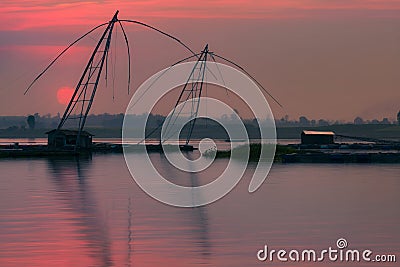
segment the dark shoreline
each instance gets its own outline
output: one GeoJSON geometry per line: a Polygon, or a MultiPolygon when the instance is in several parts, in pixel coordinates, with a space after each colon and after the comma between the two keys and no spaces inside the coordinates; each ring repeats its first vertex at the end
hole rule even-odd
{"type": "MultiPolygon", "coordinates": [[[[400,163],[400,144],[390,145],[355,144],[351,145],[335,144],[330,146],[326,146],[310,145],[306,146],[298,144],[296,145],[277,145],[274,160],[274,162],[289,163],[400,163]],[[344,146],[346,148],[340,148],[344,146]]],[[[261,149],[260,144],[250,144],[250,152],[249,161],[258,162],[261,149]]],[[[230,158],[231,152],[229,151],[217,151],[216,158],[230,158]]]]}
{"type": "MultiPolygon", "coordinates": [[[[277,145],[275,153],[274,162],[287,163],[393,163],[397,164],[400,163],[400,144],[388,145],[359,144],[347,145],[335,144],[331,146],[322,146],[282,145],[277,145]]],[[[46,145],[0,145],[0,158],[46,158],[69,157],[89,157],[93,154],[123,153],[123,148],[121,144],[99,143],[95,143],[90,150],[86,150],[74,151],[71,147],[71,150],[49,150],[46,145]]],[[[261,149],[261,144],[251,144],[250,149],[249,162],[258,162],[261,149]]],[[[232,151],[216,151],[216,158],[229,158],[232,151]]],[[[150,153],[162,153],[161,149],[156,149],[152,146],[146,150],[150,153]]],[[[132,151],[136,151],[132,145],[132,151]]]]}
{"type": "MultiPolygon", "coordinates": [[[[335,134],[379,139],[396,140],[400,141],[400,125],[368,124],[363,125],[345,124],[337,124],[339,125],[319,126],[303,126],[283,127],[278,125],[276,128],[277,139],[299,139],[302,131],[304,130],[331,131],[335,132],[335,134]]],[[[0,129],[0,138],[47,138],[46,132],[53,130],[49,128],[27,129],[21,129],[0,129]]],[[[205,126],[203,125],[196,126],[193,131],[192,139],[200,139],[207,138],[223,140],[228,139],[227,133],[220,126],[210,125],[205,126]]],[[[85,130],[93,134],[95,138],[121,138],[122,132],[120,127],[111,128],[99,127],[86,127],[85,130]]],[[[252,125],[247,125],[246,128],[250,139],[260,139],[260,133],[258,128],[252,125]]],[[[141,134],[139,130],[132,129],[132,139],[136,136],[140,138],[141,134]]],[[[161,134],[158,132],[154,132],[154,139],[161,134]]],[[[148,131],[155,130],[150,127],[148,131]]],[[[182,135],[186,135],[183,129],[182,135]]]]}

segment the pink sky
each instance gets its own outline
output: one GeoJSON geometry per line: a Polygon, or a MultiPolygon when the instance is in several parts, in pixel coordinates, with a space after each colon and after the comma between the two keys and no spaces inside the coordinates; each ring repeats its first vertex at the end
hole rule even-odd
{"type": "MultiPolygon", "coordinates": [[[[72,51],[32,89],[28,96],[21,95],[28,84],[59,51],[87,30],[110,19],[116,9],[120,10],[120,18],[139,20],[160,28],[178,37],[198,52],[206,43],[210,43],[210,49],[233,60],[246,68],[284,104],[283,110],[271,103],[276,118],[287,114],[293,118],[303,115],[316,119],[320,118],[350,120],[357,116],[368,118],[394,117],[400,107],[399,103],[400,35],[400,1],[388,0],[283,0],[261,1],[163,1],[159,0],[127,1],[11,1],[5,0],[0,9],[0,96],[0,115],[24,115],[37,112],[41,114],[63,112],[64,107],[56,101],[57,89],[67,86],[74,87],[90,53],[95,41],[90,39],[83,42],[72,51]]],[[[188,55],[186,51],[167,39],[138,26],[127,26],[133,50],[133,66],[134,88],[155,72],[188,55]]],[[[117,69],[121,72],[120,82],[115,89],[116,99],[112,101],[110,88],[105,88],[97,97],[92,113],[108,113],[124,112],[127,102],[125,83],[126,79],[126,63],[121,43],[117,53],[120,57],[117,69]]]]}
{"type": "Polygon", "coordinates": [[[94,25],[103,21],[110,16],[111,11],[119,9],[131,17],[150,18],[193,18],[262,19],[282,19],[305,18],[345,15],[351,16],[364,15],[371,17],[397,17],[400,6],[400,1],[394,0],[267,0],[210,0],[196,1],[174,0],[170,1],[154,0],[130,1],[13,1],[5,0],[0,11],[1,21],[0,30],[20,30],[41,27],[49,27],[73,25],[94,25]]]}

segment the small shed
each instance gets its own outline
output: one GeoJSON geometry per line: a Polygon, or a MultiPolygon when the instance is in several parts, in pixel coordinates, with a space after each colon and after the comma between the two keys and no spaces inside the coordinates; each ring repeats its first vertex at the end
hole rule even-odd
{"type": "Polygon", "coordinates": [[[334,144],[334,139],[335,133],[331,131],[312,131],[304,130],[301,135],[301,144],[318,144],[323,145],[330,144],[334,144]]]}
{"type": "MultiPolygon", "coordinates": [[[[79,131],[75,130],[59,130],[55,129],[45,133],[48,135],[48,147],[55,149],[62,149],[75,148],[77,142],[79,131]]],[[[92,139],[93,135],[86,131],[82,131],[80,134],[78,143],[80,148],[90,148],[92,145],[92,139]]]]}

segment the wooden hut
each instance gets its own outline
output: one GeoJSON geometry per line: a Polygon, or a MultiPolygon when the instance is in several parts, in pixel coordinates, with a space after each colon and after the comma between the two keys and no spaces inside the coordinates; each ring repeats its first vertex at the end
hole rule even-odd
{"type": "Polygon", "coordinates": [[[301,135],[301,144],[317,144],[321,145],[334,144],[334,136],[335,136],[334,132],[330,131],[310,131],[304,130],[301,135]]]}
{"type": "Polygon", "coordinates": [[[48,135],[48,147],[54,149],[67,149],[74,148],[78,144],[79,147],[79,148],[86,149],[90,148],[92,145],[92,139],[93,135],[86,131],[82,131],[79,136],[79,141],[78,138],[79,131],[75,130],[59,130],[55,129],[45,133],[48,135]]]}

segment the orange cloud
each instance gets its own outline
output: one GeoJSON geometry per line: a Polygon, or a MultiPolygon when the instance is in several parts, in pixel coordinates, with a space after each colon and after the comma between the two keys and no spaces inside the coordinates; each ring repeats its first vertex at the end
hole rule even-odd
{"type": "MultiPolygon", "coordinates": [[[[0,50],[9,53],[17,53],[24,56],[31,58],[35,58],[48,61],[58,55],[61,51],[65,49],[65,46],[49,45],[10,45],[6,46],[0,46],[0,50]]],[[[65,62],[71,61],[72,62],[77,61],[81,61],[82,57],[87,57],[93,49],[93,47],[78,45],[73,47],[62,57],[65,62]]]]}

